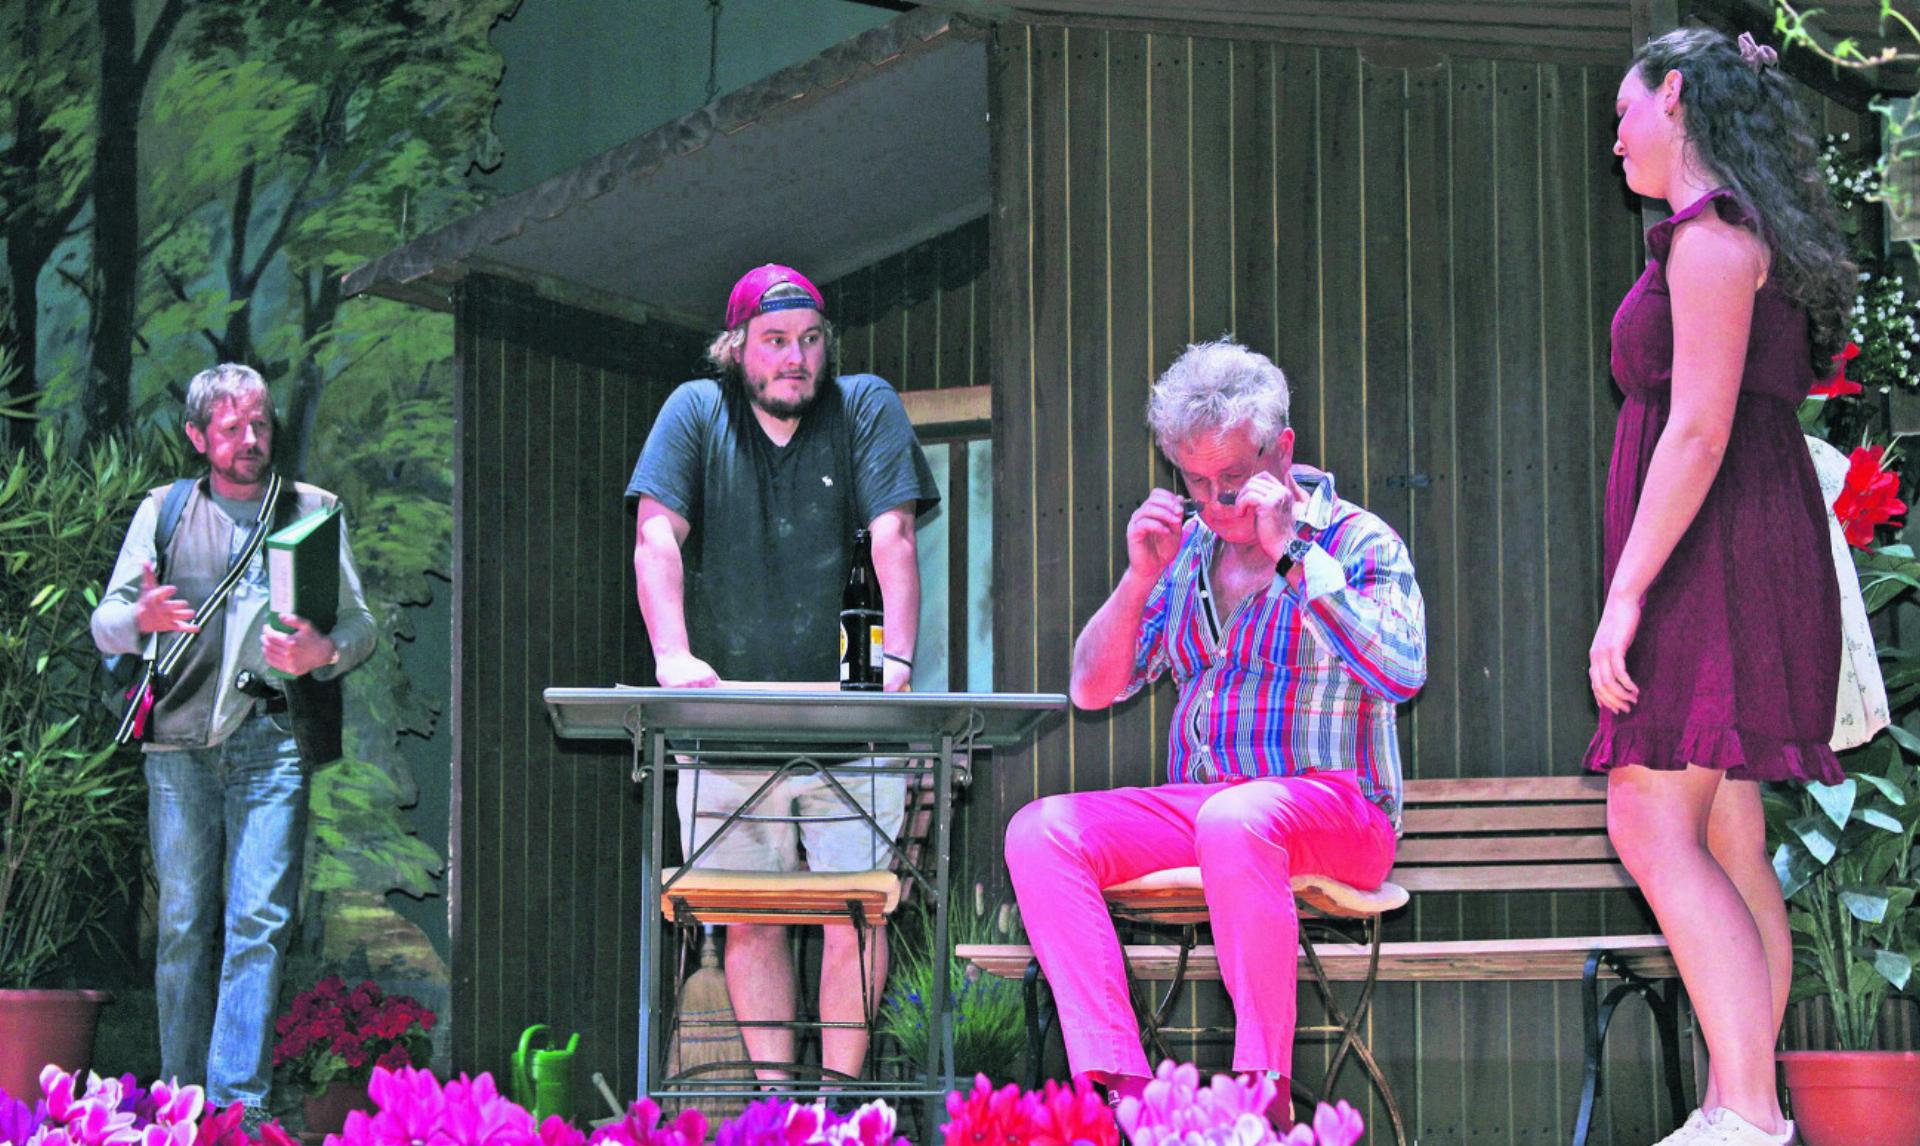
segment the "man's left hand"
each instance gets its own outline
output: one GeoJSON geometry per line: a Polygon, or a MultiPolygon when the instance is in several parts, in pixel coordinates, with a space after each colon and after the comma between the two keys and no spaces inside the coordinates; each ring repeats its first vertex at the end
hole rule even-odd
{"type": "Polygon", "coordinates": [[[911,680],[911,668],[894,659],[889,658],[884,661],[883,678],[883,690],[887,692],[908,692],[911,680]]]}
{"type": "Polygon", "coordinates": [[[1289,474],[1281,477],[1266,471],[1255,472],[1238,491],[1236,505],[1254,514],[1258,542],[1270,558],[1277,562],[1294,536],[1298,517],[1305,510],[1307,499],[1304,491],[1289,474]]]}
{"type": "Polygon", "coordinates": [[[291,614],[282,614],[279,619],[293,631],[285,632],[269,627],[262,629],[261,638],[264,656],[270,666],[291,676],[302,676],[333,661],[337,650],[331,638],[315,629],[310,622],[291,614]]]}

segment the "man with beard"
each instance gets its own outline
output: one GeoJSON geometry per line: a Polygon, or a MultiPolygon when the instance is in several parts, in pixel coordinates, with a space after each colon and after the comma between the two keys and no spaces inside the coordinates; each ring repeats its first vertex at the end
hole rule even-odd
{"type": "Polygon", "coordinates": [[[134,516],[103,599],[91,617],[93,637],[102,652],[177,657],[143,724],[152,852],[159,890],[156,980],[163,1077],[203,1086],[212,1107],[243,1103],[249,1129],[264,1123],[271,1076],[271,1021],[300,884],[310,770],[340,757],[341,694],[337,678],[369,654],[376,635],[342,527],[336,621],[327,633],[291,613],[278,618],[285,630],[271,629],[264,535],[336,502],[334,494],[272,473],[273,411],[264,379],[248,366],[224,364],[194,376],[186,395],[186,436],[210,466],[207,476],[151,490],[134,516]],[[203,608],[231,580],[223,601],[203,608]]]}
{"type": "MultiPolygon", "coordinates": [[[[839,601],[853,557],[855,529],[869,530],[874,567],[884,599],[884,689],[904,691],[910,680],[920,604],[914,521],[939,500],[931,474],[897,394],[872,374],[824,379],[832,338],[822,296],[805,275],[772,263],[749,272],[735,286],[709,357],[721,376],[684,383],[664,402],[625,495],[637,518],[634,560],[638,596],[662,687],[713,687],[724,681],[833,681],[839,673],[839,601]]],[[[834,773],[888,835],[884,838],[856,817],[822,776],[785,778],[749,809],[757,819],[737,821],[716,835],[713,827],[752,797],[766,775],[687,770],[679,776],[678,811],[687,855],[714,839],[698,865],[727,870],[790,871],[799,869],[801,841],[809,871],[855,871],[885,867],[903,816],[905,777],[875,775],[854,762],[834,773]]],[[[736,1016],[744,1023],[794,1019],[795,979],[783,926],[733,924],[728,930],[725,972],[736,1016]]],[[[825,926],[819,994],[822,1022],[860,1024],[878,999],[888,965],[884,929],[870,934],[864,977],[851,925],[825,926]]],[[[860,1076],[868,1047],[864,1028],[849,1025],[822,1031],[822,1065],[840,1075],[860,1076]]],[[[743,1026],[749,1056],[758,1062],[793,1063],[795,1040],[790,1028],[743,1026]]],[[[784,1071],[761,1069],[761,1078],[786,1078],[784,1071]]]]}

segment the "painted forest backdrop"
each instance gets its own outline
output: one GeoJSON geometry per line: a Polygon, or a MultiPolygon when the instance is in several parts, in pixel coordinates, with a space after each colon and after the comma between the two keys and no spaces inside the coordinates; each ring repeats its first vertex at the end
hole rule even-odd
{"type": "MultiPolygon", "coordinates": [[[[447,993],[444,904],[401,900],[438,895],[446,821],[422,838],[405,811],[418,797],[410,761],[437,733],[432,674],[446,675],[447,646],[411,648],[416,610],[446,591],[451,530],[451,317],[374,299],[342,300],[341,273],[480,205],[470,174],[499,158],[491,121],[503,61],[488,32],[515,0],[15,0],[0,7],[0,234],[7,264],[0,332],[8,452],[55,428],[68,451],[116,435],[161,456],[178,431],[185,382],[219,360],[254,363],[269,378],[282,422],[275,453],[281,470],[337,491],[348,503],[356,556],[385,638],[369,663],[349,676],[348,756],[315,776],[305,932],[289,978],[300,988],[324,970],[374,976],[443,1010],[447,993]]],[[[157,1073],[149,1004],[150,955],[141,924],[112,926],[100,951],[64,960],[54,976],[116,986],[124,997],[107,1019],[132,1037],[100,1039],[103,1070],[157,1073]]],[[[423,759],[445,772],[445,739],[423,759]]]]}

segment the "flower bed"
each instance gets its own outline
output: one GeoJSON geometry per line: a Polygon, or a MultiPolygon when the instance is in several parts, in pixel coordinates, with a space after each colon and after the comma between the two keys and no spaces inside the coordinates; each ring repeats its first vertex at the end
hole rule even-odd
{"type": "MultiPolygon", "coordinates": [[[[996,1091],[983,1076],[970,1091],[949,1095],[944,1146],[1119,1146],[1122,1136],[1133,1146],[1352,1146],[1364,1133],[1360,1118],[1347,1103],[1319,1108],[1312,1123],[1278,1133],[1263,1116],[1276,1095],[1272,1081],[1218,1075],[1204,1088],[1193,1066],[1165,1063],[1141,1099],[1122,1102],[1116,1114],[1086,1082],[1023,1093],[1011,1085],[996,1091]]],[[[695,1109],[664,1123],[658,1105],[642,1097],[620,1119],[586,1132],[555,1116],[537,1124],[529,1112],[500,1094],[488,1073],[442,1083],[425,1069],[375,1067],[368,1088],[377,1110],[349,1114],[343,1133],[326,1137],[331,1146],[707,1146],[710,1123],[695,1109]]],[[[143,1090],[132,1077],[80,1080],[52,1065],[40,1074],[44,1096],[31,1105],[0,1093],[0,1146],[294,1146],[295,1139],[277,1123],[267,1123],[252,1137],[244,1130],[240,1105],[210,1112],[199,1087],[157,1083],[143,1090]]],[[[751,1104],[712,1133],[711,1146],[911,1146],[897,1134],[895,1112],[883,1101],[870,1102],[843,1116],[819,1101],[809,1104],[775,1097],[751,1104]]]]}

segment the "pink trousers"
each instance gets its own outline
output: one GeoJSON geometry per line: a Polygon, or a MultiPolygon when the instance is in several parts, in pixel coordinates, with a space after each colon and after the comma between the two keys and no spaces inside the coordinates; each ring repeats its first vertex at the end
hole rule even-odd
{"type": "Polygon", "coordinates": [[[1160,869],[1200,866],[1221,970],[1236,1013],[1234,1071],[1274,1071],[1291,1078],[1291,1050],[1296,1020],[1298,918],[1289,880],[1298,873],[1323,874],[1364,889],[1378,886],[1393,865],[1394,837],[1389,816],[1363,796],[1351,772],[1329,771],[1301,776],[1209,784],[1178,784],[1048,796],[1022,808],[1008,826],[1005,850],[1025,929],[1055,997],[1071,1071],[1150,1076],[1127,991],[1123,953],[1100,890],[1160,869]]]}

